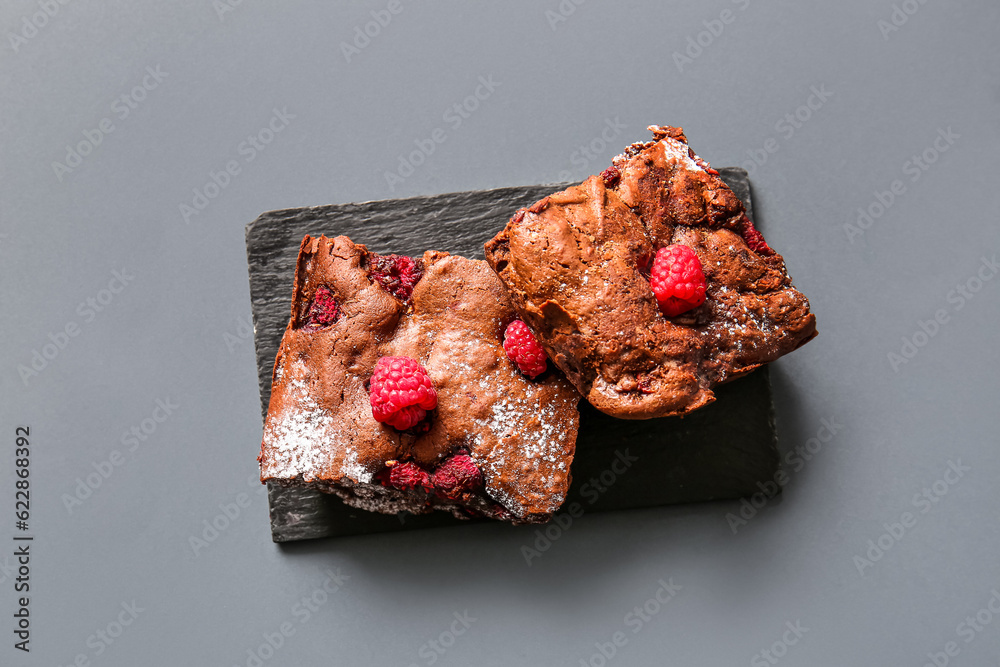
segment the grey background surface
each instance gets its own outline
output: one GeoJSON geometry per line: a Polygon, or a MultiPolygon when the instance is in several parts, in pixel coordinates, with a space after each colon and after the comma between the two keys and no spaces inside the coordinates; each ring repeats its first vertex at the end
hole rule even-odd
{"type": "Polygon", "coordinates": [[[997,524],[998,283],[988,265],[1000,248],[996,209],[1000,71],[997,2],[648,2],[404,3],[349,62],[341,47],[389,3],[241,2],[223,14],[213,1],[52,3],[15,0],[0,9],[0,384],[0,499],[1,664],[176,665],[303,664],[473,664],[924,665],[934,656],[960,666],[1000,663],[1000,539],[997,524]],[[537,540],[533,530],[480,526],[277,546],[270,542],[264,488],[253,483],[260,425],[243,242],[243,226],[264,210],[584,178],[656,122],[683,126],[697,152],[715,164],[750,168],[760,226],[817,312],[821,337],[773,366],[781,447],[790,454],[788,486],[742,525],[732,522],[741,504],[723,503],[582,517],[528,565],[521,549],[537,540]],[[31,427],[31,654],[13,649],[14,428],[31,427]],[[389,186],[385,176],[439,127],[445,140],[410,174],[389,186]],[[104,121],[115,128],[68,173],[54,166],[104,121]],[[231,160],[237,173],[194,215],[181,212],[231,160]],[[447,110],[476,92],[480,76],[495,83],[459,126],[447,110]],[[286,124],[260,152],[240,144],[267,127],[277,109],[286,124]],[[634,615],[670,579],[682,589],[652,615],[634,615]],[[598,652],[618,631],[621,645],[609,661],[598,652]],[[133,110],[120,101],[147,79],[133,110]],[[332,593],[322,589],[330,570],[342,579],[332,593]],[[860,207],[877,215],[853,231],[860,207]],[[910,160],[927,153],[926,171],[910,160]]]}

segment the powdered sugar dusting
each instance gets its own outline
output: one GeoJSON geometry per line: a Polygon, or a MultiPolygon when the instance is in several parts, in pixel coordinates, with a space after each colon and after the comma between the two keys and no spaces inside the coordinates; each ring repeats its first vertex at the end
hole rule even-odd
{"type": "MultiPolygon", "coordinates": [[[[755,331],[769,336],[777,332],[776,324],[769,315],[764,305],[758,303],[756,308],[750,308],[751,303],[757,300],[751,295],[744,295],[737,291],[724,286],[713,287],[714,294],[710,295],[713,304],[718,314],[718,328],[726,331],[728,335],[736,337],[755,331]]],[[[718,331],[717,336],[722,334],[718,331]]]]}
{"type": "Polygon", "coordinates": [[[331,430],[332,416],[316,403],[302,380],[294,380],[289,385],[290,390],[296,394],[295,398],[284,402],[288,407],[274,419],[268,419],[264,433],[264,442],[270,453],[269,464],[262,472],[264,476],[282,479],[291,479],[301,475],[305,481],[312,481],[319,472],[324,461],[318,444],[333,437],[331,430]]]}
{"type": "Polygon", "coordinates": [[[704,171],[702,159],[696,155],[692,158],[689,146],[675,139],[669,137],[665,137],[659,142],[663,149],[665,157],[669,160],[672,159],[682,163],[685,169],[695,171],[704,171]]]}
{"type": "Polygon", "coordinates": [[[560,458],[557,454],[562,450],[562,438],[553,421],[559,418],[552,403],[543,403],[537,395],[531,398],[505,398],[492,405],[492,414],[491,419],[479,422],[488,428],[499,441],[513,433],[526,431],[528,422],[537,419],[538,440],[534,442],[525,442],[520,453],[525,459],[537,459],[557,464],[560,458]]]}
{"type": "MultiPolygon", "coordinates": [[[[694,171],[705,171],[705,161],[692,151],[688,145],[667,135],[657,141],[643,142],[637,142],[629,146],[626,151],[616,156],[612,161],[614,165],[619,165],[626,161],[633,155],[658,143],[661,145],[667,160],[676,160],[683,163],[684,168],[694,171]]],[[[655,126],[652,126],[648,129],[653,130],[655,126]]]]}
{"type": "Polygon", "coordinates": [[[704,338],[708,355],[716,361],[714,366],[717,376],[713,377],[713,382],[724,382],[729,375],[727,365],[737,370],[748,364],[752,365],[768,360],[779,351],[774,342],[781,334],[780,324],[775,320],[765,301],[751,293],[745,293],[723,286],[716,286],[708,298],[713,311],[710,325],[704,329],[704,338]]]}
{"type": "Polygon", "coordinates": [[[344,459],[341,466],[341,472],[348,477],[359,483],[370,483],[373,479],[373,474],[358,462],[358,451],[352,447],[348,447],[344,454],[344,459]]]}
{"type": "MultiPolygon", "coordinates": [[[[532,396],[521,397],[509,396],[501,398],[492,405],[490,417],[477,420],[478,424],[489,430],[498,444],[517,436],[533,432],[537,437],[533,440],[525,440],[515,453],[522,478],[527,470],[535,470],[543,487],[547,487],[565,477],[565,453],[566,439],[565,426],[559,412],[567,406],[559,404],[559,396],[543,397],[537,392],[532,396]]],[[[507,476],[503,474],[508,465],[502,447],[496,447],[479,464],[484,468],[487,490],[492,497],[516,512],[524,512],[525,492],[533,491],[525,488],[504,488],[498,483],[507,476]]],[[[563,502],[563,495],[550,489],[537,489],[533,492],[550,495],[551,507],[557,507],[563,502]]],[[[573,402],[571,398],[562,400],[568,404],[573,402]]]]}

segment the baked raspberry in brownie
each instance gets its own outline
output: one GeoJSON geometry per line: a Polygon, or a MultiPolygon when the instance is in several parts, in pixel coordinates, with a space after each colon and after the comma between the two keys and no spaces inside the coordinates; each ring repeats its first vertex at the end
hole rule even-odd
{"type": "Polygon", "coordinates": [[[530,379],[504,350],[504,332],[517,317],[498,279],[487,263],[439,252],[426,252],[422,259],[375,254],[345,237],[305,237],[300,246],[290,320],[276,358],[260,456],[261,481],[310,486],[337,495],[352,506],[383,513],[449,511],[459,517],[486,517],[518,523],[544,522],[560,507],[568,488],[578,426],[578,392],[552,367],[530,379]]]}
{"type": "Polygon", "coordinates": [[[688,147],[686,138],[679,128],[650,126],[655,140],[629,146],[606,171],[517,212],[504,229],[486,245],[486,258],[503,282],[521,318],[529,325],[552,361],[596,408],[615,417],[639,419],[685,414],[714,400],[712,387],[744,374],[799,347],[817,334],[807,298],[792,286],[783,258],[768,246],[747,215],[742,203],[711,167],[688,147]]]}

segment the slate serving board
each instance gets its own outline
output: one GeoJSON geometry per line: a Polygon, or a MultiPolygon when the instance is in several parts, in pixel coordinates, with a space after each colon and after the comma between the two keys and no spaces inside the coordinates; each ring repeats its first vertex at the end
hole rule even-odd
{"type": "MultiPolygon", "coordinates": [[[[593,512],[742,497],[758,492],[757,483],[773,479],[778,465],[771,390],[766,368],[716,389],[717,402],[686,417],[630,421],[609,418],[581,400],[580,433],[572,469],[573,484],[563,510],[593,512]]],[[[289,316],[297,253],[303,235],[346,235],[376,252],[421,255],[425,249],[437,249],[474,258],[483,258],[483,244],[505,225],[512,212],[568,185],[560,184],[495,189],[391,200],[284,210],[265,213],[245,228],[262,414],[266,415],[273,364],[289,316]]],[[[467,523],[440,512],[424,515],[383,515],[350,508],[333,495],[269,483],[268,492],[272,539],[279,542],[467,523]]],[[[745,170],[725,167],[719,173],[741,199],[752,217],[749,181],[745,170]]]]}

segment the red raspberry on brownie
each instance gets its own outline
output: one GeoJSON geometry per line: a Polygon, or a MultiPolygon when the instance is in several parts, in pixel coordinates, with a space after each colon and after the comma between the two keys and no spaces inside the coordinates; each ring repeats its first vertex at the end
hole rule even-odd
{"type": "Polygon", "coordinates": [[[527,377],[533,379],[544,372],[547,367],[547,355],[527,325],[521,320],[515,320],[506,327],[504,338],[503,347],[507,355],[527,377]]]}
{"type": "Polygon", "coordinates": [[[378,282],[380,286],[396,298],[405,303],[409,303],[412,296],[413,288],[423,275],[423,267],[421,262],[410,257],[396,254],[382,255],[372,253],[369,258],[370,264],[369,275],[378,282]]]}
{"type": "Polygon", "coordinates": [[[745,214],[742,218],[742,225],[741,234],[748,247],[753,251],[762,255],[769,256],[774,255],[775,251],[768,245],[763,236],[755,227],[750,219],[745,214]]]}
{"type": "Polygon", "coordinates": [[[429,492],[433,487],[430,476],[425,470],[415,463],[411,462],[395,463],[390,469],[388,480],[389,485],[397,489],[405,491],[414,490],[420,488],[429,492]]]}
{"type": "Polygon", "coordinates": [[[306,321],[304,328],[308,330],[317,330],[333,324],[339,316],[339,303],[329,288],[325,286],[320,286],[316,291],[306,317],[306,321]]]}
{"type": "Polygon", "coordinates": [[[614,187],[620,181],[621,173],[619,169],[613,165],[603,171],[600,175],[607,187],[614,187]]]}
{"type": "Polygon", "coordinates": [[[370,400],[373,416],[378,422],[387,423],[402,432],[417,425],[426,415],[426,411],[434,409],[437,405],[437,396],[427,372],[415,359],[403,356],[382,356],[377,362],[370,383],[370,400]]]}
{"type": "Polygon", "coordinates": [[[431,476],[431,481],[436,492],[450,498],[456,497],[464,491],[471,491],[481,486],[483,482],[482,474],[471,457],[467,452],[460,452],[445,461],[431,476]]]}
{"type": "Polygon", "coordinates": [[[676,316],[702,305],[705,301],[705,295],[707,283],[700,260],[695,252],[684,244],[672,244],[658,250],[653,261],[650,278],[650,284],[662,312],[669,317],[676,316]]]}

